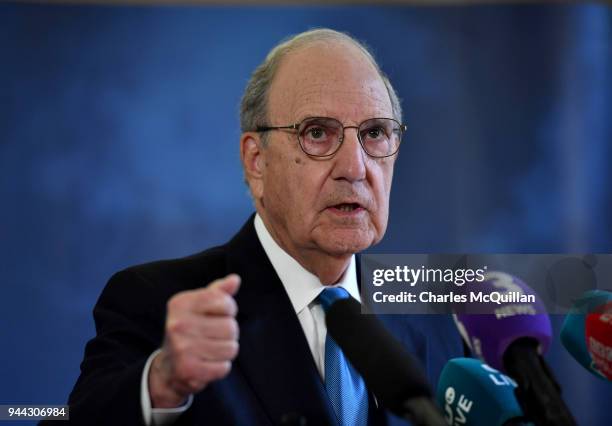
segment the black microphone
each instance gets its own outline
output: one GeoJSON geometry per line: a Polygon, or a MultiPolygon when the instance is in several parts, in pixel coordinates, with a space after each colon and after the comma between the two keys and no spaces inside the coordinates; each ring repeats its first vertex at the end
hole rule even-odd
{"type": "Polygon", "coordinates": [[[326,313],[327,330],[353,366],[362,376],[367,386],[373,393],[381,404],[395,414],[410,421],[416,426],[447,426],[443,416],[433,400],[431,388],[418,362],[384,327],[374,315],[362,315],[360,305],[356,300],[349,298],[336,301],[326,313]]]}

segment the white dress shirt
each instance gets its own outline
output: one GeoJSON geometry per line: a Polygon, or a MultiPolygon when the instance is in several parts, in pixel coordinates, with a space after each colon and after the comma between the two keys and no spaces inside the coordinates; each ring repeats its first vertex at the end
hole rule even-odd
{"type": "MultiPolygon", "coordinates": [[[[323,309],[316,299],[325,287],[316,276],[304,268],[278,245],[268,231],[259,215],[255,215],[254,224],[257,236],[264,250],[286,291],[303,330],[314,360],[320,375],[324,379],[324,370],[326,327],[323,309]]],[[[184,406],[168,409],[152,408],[148,388],[148,374],[152,360],[160,350],[156,350],[149,358],[144,368],[141,384],[141,402],[145,424],[149,426],[170,425],[183,412],[189,408],[193,400],[192,394],[184,406]]],[[[355,256],[352,256],[348,267],[338,283],[332,287],[344,287],[352,297],[360,302],[360,296],[357,282],[355,256]]]]}
{"type": "MultiPolygon", "coordinates": [[[[269,233],[260,217],[256,215],[254,223],[257,235],[272,265],[280,279],[287,293],[301,325],[317,367],[324,380],[324,368],[326,329],[324,311],[316,299],[325,287],[315,275],[305,269],[279,246],[269,233]]],[[[344,287],[352,297],[360,302],[360,296],[357,281],[356,273],[355,256],[352,256],[348,267],[338,283],[332,287],[344,287]]]]}

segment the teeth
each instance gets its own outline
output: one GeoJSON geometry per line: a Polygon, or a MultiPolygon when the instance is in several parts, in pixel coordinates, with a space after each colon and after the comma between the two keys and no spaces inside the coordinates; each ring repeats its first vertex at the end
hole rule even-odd
{"type": "Polygon", "coordinates": [[[355,206],[351,204],[343,204],[339,206],[338,205],[338,210],[342,211],[343,212],[349,212],[355,210],[355,206]]]}

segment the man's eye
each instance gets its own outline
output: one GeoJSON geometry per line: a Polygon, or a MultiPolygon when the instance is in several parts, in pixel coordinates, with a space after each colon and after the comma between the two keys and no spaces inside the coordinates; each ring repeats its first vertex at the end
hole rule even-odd
{"type": "Polygon", "coordinates": [[[320,139],[324,137],[325,137],[325,133],[326,133],[324,129],[320,127],[312,127],[306,131],[306,136],[310,138],[311,139],[320,139]]]}
{"type": "Polygon", "coordinates": [[[366,131],[366,133],[367,137],[371,139],[377,139],[382,138],[385,134],[384,130],[381,128],[371,128],[366,131]]]}

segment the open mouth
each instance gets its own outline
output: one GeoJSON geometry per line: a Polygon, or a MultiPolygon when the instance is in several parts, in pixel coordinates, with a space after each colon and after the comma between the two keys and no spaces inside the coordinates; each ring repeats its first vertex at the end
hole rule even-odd
{"type": "Polygon", "coordinates": [[[352,212],[356,210],[361,209],[361,206],[357,203],[341,203],[333,206],[331,207],[342,212],[352,212]]]}

